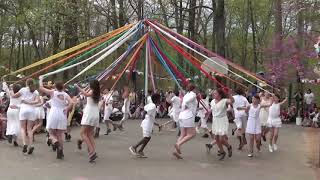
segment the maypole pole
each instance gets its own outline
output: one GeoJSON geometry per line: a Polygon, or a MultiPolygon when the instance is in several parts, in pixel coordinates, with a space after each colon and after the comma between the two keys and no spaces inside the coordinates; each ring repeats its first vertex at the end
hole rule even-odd
{"type": "MultiPolygon", "coordinates": [[[[145,61],[145,89],[144,93],[145,97],[145,104],[147,104],[148,86],[148,74],[149,76],[148,72],[149,74],[148,69],[148,63],[149,65],[148,60],[148,52],[149,54],[148,47],[149,44],[148,39],[145,43],[146,50],[145,53],[146,51],[145,56],[146,54],[145,61]]],[[[148,36],[147,38],[149,38],[148,36]]]]}

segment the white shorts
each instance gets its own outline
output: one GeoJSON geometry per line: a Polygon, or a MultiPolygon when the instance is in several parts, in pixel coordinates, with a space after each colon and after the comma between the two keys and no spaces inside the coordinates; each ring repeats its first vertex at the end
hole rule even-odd
{"type": "Polygon", "coordinates": [[[20,109],[19,116],[19,120],[27,120],[34,121],[38,118],[37,117],[36,109],[33,107],[24,106],[24,107],[20,109]]]}
{"type": "Polygon", "coordinates": [[[143,137],[151,137],[152,131],[153,130],[142,128],[143,132],[143,137]]]}

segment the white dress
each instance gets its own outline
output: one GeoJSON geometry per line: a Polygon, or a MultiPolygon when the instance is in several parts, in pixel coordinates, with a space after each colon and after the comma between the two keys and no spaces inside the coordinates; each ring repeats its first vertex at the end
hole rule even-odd
{"type": "Polygon", "coordinates": [[[239,108],[243,108],[248,107],[249,103],[247,99],[244,96],[240,95],[235,95],[234,97],[233,95],[234,101],[233,105],[235,118],[234,121],[238,129],[239,128],[245,128],[246,125],[247,115],[245,111],[246,110],[236,110],[239,108]]]}
{"type": "MultiPolygon", "coordinates": [[[[44,108],[41,103],[41,106],[39,106],[35,107],[36,111],[36,116],[38,120],[42,120],[45,119],[45,113],[44,108]]],[[[38,97],[40,98],[41,102],[43,102],[43,97],[42,96],[38,97]]]]}
{"type": "Polygon", "coordinates": [[[250,108],[248,115],[248,120],[246,129],[246,133],[253,134],[261,134],[261,125],[259,117],[260,111],[260,105],[259,105],[256,107],[254,107],[251,103],[250,108]]]}
{"type": "Polygon", "coordinates": [[[20,134],[20,126],[19,115],[21,99],[20,97],[18,98],[14,98],[10,97],[10,104],[7,113],[7,122],[6,135],[16,135],[20,134]],[[16,108],[11,108],[13,105],[18,107],[16,108]]]}
{"type": "Polygon", "coordinates": [[[153,126],[155,121],[156,113],[157,109],[155,104],[151,102],[151,103],[148,104],[144,106],[144,111],[146,111],[145,119],[142,121],[141,126],[143,130],[143,137],[150,137],[152,133],[153,126]]]}
{"type": "Polygon", "coordinates": [[[105,101],[104,116],[104,121],[110,120],[110,115],[112,114],[113,108],[112,104],[113,102],[113,98],[111,93],[110,93],[105,96],[105,101]]]}
{"type": "Polygon", "coordinates": [[[180,127],[187,128],[191,127],[195,127],[195,119],[197,107],[198,101],[197,103],[196,95],[193,91],[189,92],[183,97],[182,104],[182,110],[179,115],[179,123],[180,127]]]}
{"type": "MultiPolygon", "coordinates": [[[[259,116],[261,124],[261,126],[267,126],[267,123],[269,111],[269,107],[263,107],[265,108],[261,108],[259,116]]],[[[262,98],[260,105],[262,106],[269,105],[270,103],[270,101],[267,101],[262,98]]]]}
{"type": "Polygon", "coordinates": [[[66,103],[69,96],[69,95],[63,91],[62,92],[56,91],[54,91],[50,102],[51,107],[48,115],[46,129],[53,129],[66,130],[67,128],[68,121],[66,112],[64,112],[64,109],[69,105],[66,103]]]}
{"type": "Polygon", "coordinates": [[[171,107],[172,106],[169,112],[169,116],[176,122],[180,121],[179,120],[179,116],[181,109],[181,99],[179,97],[175,96],[171,98],[171,105],[172,103],[171,107]]]}
{"type": "Polygon", "coordinates": [[[228,134],[229,120],[228,122],[227,113],[227,103],[228,99],[222,99],[217,103],[216,104],[214,98],[211,102],[212,116],[213,114],[212,125],[212,133],[216,135],[224,135],[228,134]]]}
{"type": "Polygon", "coordinates": [[[207,111],[209,108],[209,103],[206,99],[202,99],[202,103],[199,103],[199,109],[197,115],[199,118],[200,116],[201,124],[201,128],[208,128],[207,123],[207,119],[206,115],[207,111]]]}
{"type": "MultiPolygon", "coordinates": [[[[21,103],[19,115],[19,119],[22,120],[28,120],[33,121],[37,119],[36,109],[35,106],[23,103],[21,103]]],[[[34,101],[39,94],[37,90],[33,91],[35,92],[30,92],[30,91],[29,87],[24,87],[19,90],[19,92],[21,95],[21,100],[28,101],[34,101]]]]}
{"type": "Polygon", "coordinates": [[[280,105],[278,102],[277,104],[273,103],[270,107],[269,109],[268,122],[267,121],[268,127],[273,127],[280,128],[282,124],[280,116],[280,105]]]}
{"type": "Polygon", "coordinates": [[[92,98],[93,97],[87,97],[87,103],[83,111],[83,116],[81,121],[81,125],[86,125],[96,127],[100,126],[99,125],[99,118],[100,120],[99,112],[99,108],[98,103],[95,103],[92,98]]]}

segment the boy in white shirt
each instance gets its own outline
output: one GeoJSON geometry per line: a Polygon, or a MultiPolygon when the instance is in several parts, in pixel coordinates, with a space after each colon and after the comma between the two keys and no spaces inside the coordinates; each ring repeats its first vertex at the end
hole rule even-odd
{"type": "Polygon", "coordinates": [[[129,147],[130,152],[135,156],[141,158],[146,158],[143,151],[146,146],[149,142],[150,141],[154,123],[155,122],[156,112],[157,110],[156,105],[159,104],[160,99],[160,95],[158,94],[154,94],[151,96],[152,102],[144,106],[144,111],[146,112],[145,117],[141,124],[143,135],[143,137],[136,145],[132,146],[129,147]],[[137,148],[140,146],[141,146],[139,150],[137,152],[137,148]]]}

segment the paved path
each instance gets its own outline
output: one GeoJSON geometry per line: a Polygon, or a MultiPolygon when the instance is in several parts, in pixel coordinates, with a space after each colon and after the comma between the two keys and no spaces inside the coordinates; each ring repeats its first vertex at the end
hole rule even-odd
{"type": "MultiPolygon", "coordinates": [[[[128,150],[129,146],[141,138],[141,131],[139,127],[140,121],[133,120],[126,124],[126,131],[122,132],[114,132],[108,136],[102,135],[97,141],[97,150],[99,157],[96,164],[89,164],[87,161],[87,155],[85,150],[80,151],[76,149],[75,139],[78,137],[79,131],[77,127],[72,133],[73,141],[65,144],[65,160],[56,160],[55,155],[44,143],[45,139],[44,135],[37,135],[34,155],[28,156],[22,155],[21,148],[15,148],[9,145],[5,142],[0,142],[0,180],[18,180],[22,179],[43,180],[98,180],[102,179],[123,180],[164,180],[179,179],[183,180],[204,179],[249,180],[316,180],[316,171],[310,163],[310,159],[305,144],[308,137],[305,133],[305,129],[291,125],[287,125],[282,128],[280,134],[279,151],[272,154],[268,152],[265,143],[262,153],[258,156],[252,159],[247,158],[247,150],[239,151],[235,150],[233,158],[227,158],[223,161],[218,161],[215,153],[217,147],[211,154],[207,154],[203,145],[209,140],[198,136],[182,148],[185,160],[176,160],[171,156],[172,147],[176,139],[176,133],[167,131],[159,133],[155,133],[146,149],[147,159],[137,159],[132,157],[128,150]]],[[[235,137],[230,137],[231,144],[236,147],[237,143],[235,137]]]]}

